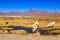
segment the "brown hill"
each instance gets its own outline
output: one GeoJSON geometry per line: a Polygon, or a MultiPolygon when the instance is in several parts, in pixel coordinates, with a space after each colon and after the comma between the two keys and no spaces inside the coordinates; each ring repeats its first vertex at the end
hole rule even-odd
{"type": "Polygon", "coordinates": [[[30,10],[23,12],[0,12],[0,16],[60,16],[60,12],[51,12],[43,11],[39,11],[31,9],[30,10]]]}

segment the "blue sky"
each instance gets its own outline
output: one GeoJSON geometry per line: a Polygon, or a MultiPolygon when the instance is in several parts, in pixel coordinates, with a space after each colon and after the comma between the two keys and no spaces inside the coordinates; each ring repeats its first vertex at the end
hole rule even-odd
{"type": "Polygon", "coordinates": [[[3,12],[1,11],[6,12],[17,11],[15,12],[19,11],[23,11],[33,8],[37,10],[50,11],[60,11],[60,0],[0,0],[0,12],[3,12]]]}

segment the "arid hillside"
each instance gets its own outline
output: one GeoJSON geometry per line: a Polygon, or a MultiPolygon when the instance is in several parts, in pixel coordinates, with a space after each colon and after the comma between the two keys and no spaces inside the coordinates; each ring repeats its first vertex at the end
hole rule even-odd
{"type": "Polygon", "coordinates": [[[60,12],[54,11],[56,12],[50,12],[44,11],[40,11],[32,9],[22,12],[0,12],[0,16],[60,16],[60,12]]]}

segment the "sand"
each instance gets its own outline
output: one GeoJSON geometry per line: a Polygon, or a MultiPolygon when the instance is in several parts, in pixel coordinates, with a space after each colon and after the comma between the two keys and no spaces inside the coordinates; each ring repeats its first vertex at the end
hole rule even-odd
{"type": "Polygon", "coordinates": [[[46,36],[35,37],[30,34],[26,35],[21,35],[9,34],[0,34],[0,40],[60,40],[60,37],[58,36],[48,36],[44,35],[46,36]]]}

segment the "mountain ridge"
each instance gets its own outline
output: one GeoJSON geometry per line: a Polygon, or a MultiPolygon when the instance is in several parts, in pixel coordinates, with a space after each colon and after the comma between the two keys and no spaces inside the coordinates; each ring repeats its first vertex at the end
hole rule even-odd
{"type": "Polygon", "coordinates": [[[43,11],[34,10],[30,9],[32,10],[28,10],[24,12],[0,12],[0,16],[60,16],[60,12],[56,12],[55,10],[55,12],[51,12],[43,11]]]}

